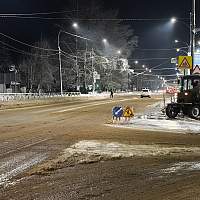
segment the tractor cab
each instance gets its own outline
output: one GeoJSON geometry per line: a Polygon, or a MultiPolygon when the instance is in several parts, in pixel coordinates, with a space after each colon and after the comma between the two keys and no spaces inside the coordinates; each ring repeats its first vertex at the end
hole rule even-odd
{"type": "Polygon", "coordinates": [[[187,115],[193,118],[198,119],[200,118],[200,75],[196,74],[192,75],[190,75],[182,76],[178,82],[180,87],[177,98],[177,102],[169,103],[166,108],[166,115],[170,118],[174,118],[180,113],[184,113],[182,114],[187,115]]]}
{"type": "Polygon", "coordinates": [[[199,86],[200,89],[200,75],[186,75],[188,76],[184,76],[179,80],[180,88],[180,92],[178,93],[177,102],[178,103],[193,103],[198,102],[198,99],[197,94],[194,93],[198,91],[196,91],[199,86]]]}

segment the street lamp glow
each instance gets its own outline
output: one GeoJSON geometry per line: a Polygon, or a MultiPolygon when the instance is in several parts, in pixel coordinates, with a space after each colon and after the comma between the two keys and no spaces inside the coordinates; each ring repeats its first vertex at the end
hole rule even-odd
{"type": "Polygon", "coordinates": [[[146,71],[148,71],[148,68],[146,68],[146,71]]]}
{"type": "Polygon", "coordinates": [[[76,29],[78,28],[78,23],[75,22],[71,25],[76,29]]]}
{"type": "Polygon", "coordinates": [[[177,52],[181,52],[180,51],[179,47],[178,49],[176,49],[177,52]]]}
{"type": "Polygon", "coordinates": [[[119,50],[118,49],[117,54],[121,54],[121,50],[119,50]]]}
{"type": "Polygon", "coordinates": [[[142,65],[143,68],[145,68],[145,65],[142,65]]]}
{"type": "Polygon", "coordinates": [[[107,39],[104,38],[102,41],[105,45],[107,43],[107,39]]]}
{"type": "Polygon", "coordinates": [[[196,52],[199,53],[200,53],[200,49],[197,49],[196,52]]]}
{"type": "Polygon", "coordinates": [[[176,23],[177,19],[174,17],[173,18],[172,17],[170,21],[172,24],[176,23]]]}
{"type": "Polygon", "coordinates": [[[133,63],[138,64],[139,62],[137,60],[133,63]]]}
{"type": "Polygon", "coordinates": [[[150,68],[149,72],[151,73],[152,72],[150,68]]]}
{"type": "Polygon", "coordinates": [[[177,43],[180,41],[178,40],[173,41],[176,43],[177,43]]]}

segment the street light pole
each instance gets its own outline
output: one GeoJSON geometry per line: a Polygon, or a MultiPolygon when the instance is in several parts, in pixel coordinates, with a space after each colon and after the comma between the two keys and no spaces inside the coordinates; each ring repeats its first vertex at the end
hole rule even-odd
{"type": "MultiPolygon", "coordinates": [[[[78,58],[78,39],[76,36],[76,42],[75,40],[76,44],[76,48],[75,46],[76,50],[76,60],[75,61],[76,71],[77,75],[76,73],[77,78],[76,83],[77,91],[81,90],[80,89],[80,78],[79,73],[78,58]]],[[[77,36],[77,26],[74,26],[76,33],[77,36]]]]}
{"type": "MultiPolygon", "coordinates": [[[[57,42],[58,44],[59,56],[60,72],[60,87],[61,95],[63,95],[63,85],[62,81],[63,83],[62,78],[62,66],[61,55],[60,40],[60,34],[63,33],[67,34],[71,36],[76,37],[76,39],[78,38],[88,41],[92,41],[92,40],[85,37],[83,37],[79,35],[70,33],[66,31],[60,30],[58,34],[58,42],[57,42]]],[[[77,66],[77,61],[78,57],[76,54],[76,64],[77,66]]]]}
{"type": "Polygon", "coordinates": [[[192,64],[192,69],[190,71],[191,74],[193,72],[194,60],[195,43],[195,39],[196,25],[196,12],[195,14],[196,6],[196,2],[197,1],[193,0],[193,4],[192,8],[193,6],[192,10],[193,8],[192,13],[190,19],[191,23],[190,21],[191,25],[191,48],[192,64]]]}
{"type": "Polygon", "coordinates": [[[58,38],[58,43],[59,57],[59,65],[60,79],[60,91],[62,97],[63,95],[63,88],[62,73],[62,66],[61,55],[60,40],[60,35],[62,31],[59,31],[58,38]]]}
{"type": "Polygon", "coordinates": [[[94,71],[95,73],[94,66],[94,50],[92,47],[92,69],[93,83],[93,94],[95,91],[95,85],[96,81],[94,71]]]}

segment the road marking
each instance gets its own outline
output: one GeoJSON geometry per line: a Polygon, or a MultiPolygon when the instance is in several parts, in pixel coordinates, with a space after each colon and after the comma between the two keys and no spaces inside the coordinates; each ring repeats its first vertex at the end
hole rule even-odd
{"type": "Polygon", "coordinates": [[[84,108],[96,106],[108,104],[119,102],[129,101],[134,99],[138,99],[139,98],[135,98],[129,99],[131,98],[127,99],[120,100],[112,101],[114,100],[107,102],[103,102],[99,103],[89,104],[82,106],[81,106],[70,108],[67,109],[54,112],[52,113],[61,113],[69,111],[72,111],[84,108]]]}

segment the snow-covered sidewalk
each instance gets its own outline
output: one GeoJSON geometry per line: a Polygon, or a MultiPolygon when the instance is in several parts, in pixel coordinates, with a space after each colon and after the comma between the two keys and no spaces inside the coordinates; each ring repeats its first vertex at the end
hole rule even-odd
{"type": "Polygon", "coordinates": [[[123,128],[128,128],[139,129],[156,131],[171,132],[181,133],[185,134],[189,133],[196,134],[200,134],[200,121],[191,119],[185,116],[186,117],[177,117],[177,119],[168,119],[165,114],[165,113],[161,111],[164,109],[164,105],[163,101],[162,101],[147,107],[145,111],[142,113],[138,113],[134,118],[127,122],[127,121],[116,123],[112,126],[123,128]]]}

